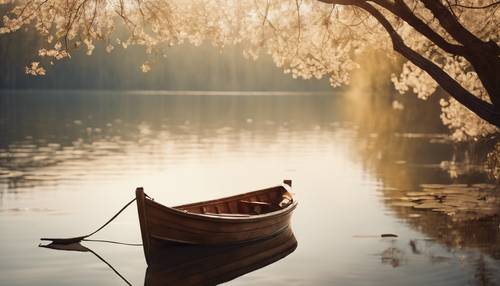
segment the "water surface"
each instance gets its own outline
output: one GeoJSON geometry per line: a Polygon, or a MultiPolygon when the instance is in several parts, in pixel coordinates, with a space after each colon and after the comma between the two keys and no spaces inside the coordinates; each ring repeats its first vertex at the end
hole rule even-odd
{"type": "MultiPolygon", "coordinates": [[[[410,121],[391,127],[380,116],[363,116],[364,109],[354,114],[351,101],[346,94],[314,93],[271,93],[56,91],[2,91],[0,98],[0,285],[120,285],[124,282],[90,253],[56,251],[37,247],[41,236],[76,236],[90,232],[103,223],[134,196],[135,187],[141,186],[157,201],[167,205],[175,205],[224,196],[279,184],[284,179],[293,179],[294,192],[299,205],[293,216],[293,228],[298,244],[297,249],[284,259],[231,281],[230,285],[500,285],[500,236],[498,220],[458,222],[441,213],[395,205],[393,201],[411,191],[417,191],[421,183],[487,183],[487,178],[480,168],[449,168],[449,162],[460,156],[441,127],[410,121]],[[398,234],[398,238],[379,238],[382,233],[398,234]]],[[[103,257],[134,285],[144,284],[146,266],[141,247],[86,242],[85,245],[103,257]]],[[[136,243],[141,241],[136,209],[130,208],[106,229],[94,237],[136,243]]]]}

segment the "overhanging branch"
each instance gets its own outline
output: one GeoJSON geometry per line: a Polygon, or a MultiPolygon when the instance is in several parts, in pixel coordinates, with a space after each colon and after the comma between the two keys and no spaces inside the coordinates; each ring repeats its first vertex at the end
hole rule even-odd
{"type": "Polygon", "coordinates": [[[425,7],[430,10],[433,15],[439,20],[440,24],[452,37],[463,45],[481,45],[486,44],[482,40],[478,38],[464,27],[462,25],[458,20],[447,7],[443,5],[440,1],[434,0],[421,0],[425,7]]]}
{"type": "Polygon", "coordinates": [[[384,28],[389,35],[393,44],[394,50],[406,58],[415,65],[425,71],[446,91],[454,98],[463,105],[486,121],[500,128],[500,114],[493,105],[475,96],[463,87],[441,68],[406,45],[401,37],[382,13],[373,6],[365,1],[359,0],[333,0],[331,1],[321,1],[328,3],[344,5],[353,5],[361,8],[374,17],[384,28]]]}
{"type": "Polygon", "coordinates": [[[368,0],[384,8],[389,11],[397,17],[401,18],[404,21],[443,50],[451,54],[459,55],[463,56],[465,52],[463,46],[459,45],[453,44],[449,42],[430,27],[414,14],[408,6],[401,0],[397,0],[393,2],[382,0],[368,0]]]}

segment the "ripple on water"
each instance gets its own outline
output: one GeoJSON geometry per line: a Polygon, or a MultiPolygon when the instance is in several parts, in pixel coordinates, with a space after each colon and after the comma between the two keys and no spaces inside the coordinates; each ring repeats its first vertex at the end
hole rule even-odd
{"type": "MultiPolygon", "coordinates": [[[[253,277],[260,284],[331,285],[479,285],[479,277],[492,277],[498,281],[498,261],[491,258],[496,252],[498,224],[493,231],[490,226],[449,221],[444,212],[434,212],[439,208],[419,209],[413,207],[432,203],[443,209],[473,208],[480,197],[470,195],[493,187],[487,184],[457,185],[436,184],[417,186],[422,182],[441,182],[443,171],[453,167],[451,163],[440,164],[445,158],[435,161],[412,158],[411,153],[427,152],[436,156],[449,151],[436,142],[446,144],[446,135],[429,133],[403,133],[392,136],[379,130],[369,131],[363,148],[363,128],[320,104],[304,99],[309,104],[294,104],[287,100],[278,102],[263,114],[259,108],[243,105],[231,98],[225,105],[213,104],[214,110],[207,109],[188,98],[176,98],[182,105],[164,97],[166,104],[144,100],[145,105],[134,105],[140,112],[130,113],[131,103],[120,93],[115,105],[101,113],[103,103],[98,100],[92,105],[92,97],[81,95],[89,105],[71,109],[69,115],[53,114],[57,121],[16,132],[31,133],[32,137],[24,136],[16,143],[8,142],[0,148],[1,229],[15,229],[1,236],[11,247],[0,248],[17,266],[16,279],[40,276],[42,266],[45,276],[39,280],[47,285],[57,280],[66,285],[79,280],[61,275],[60,266],[65,267],[63,272],[103,281],[108,272],[101,276],[104,266],[86,261],[77,266],[74,256],[34,251],[35,240],[49,230],[61,235],[68,233],[80,234],[82,229],[90,229],[112,214],[119,201],[128,199],[128,184],[143,183],[157,187],[159,197],[164,196],[166,202],[202,197],[210,198],[224,188],[227,193],[252,185],[264,185],[278,177],[291,174],[301,203],[294,217],[294,225],[301,234],[297,251],[281,262],[243,277],[233,284],[248,285],[245,277],[253,277]],[[401,238],[382,241],[378,236],[371,241],[348,240],[361,228],[379,231],[394,231],[401,238]],[[379,148],[373,142],[389,136],[391,140],[379,148]],[[399,182],[405,179],[413,183],[385,187],[392,180],[399,182]],[[75,210],[77,217],[62,213],[61,208],[75,210]],[[39,219],[44,215],[64,214],[61,218],[39,219]],[[413,239],[413,236],[433,238],[435,242],[413,239]],[[322,211],[328,215],[319,219],[315,216],[322,211]],[[274,111],[286,106],[282,115],[274,111]],[[206,182],[210,182],[209,193],[205,192],[206,182]],[[181,189],[184,184],[195,187],[181,189]],[[371,154],[360,153],[359,148],[371,154]],[[455,201],[472,203],[459,204],[455,201]]],[[[118,253],[115,248],[103,246],[106,255],[128,274],[136,275],[141,284],[145,269],[141,250],[128,248],[118,253]],[[138,260],[137,267],[132,267],[131,260],[138,260]]],[[[138,241],[137,220],[133,210],[110,227],[109,233],[118,237],[131,236],[130,241],[138,241]]],[[[51,106],[35,117],[30,114],[17,118],[43,121],[51,106]]],[[[0,279],[9,279],[11,273],[6,273],[0,279]]],[[[487,194],[481,203],[490,201],[487,194]]],[[[10,279],[5,285],[17,283],[10,279]]]]}

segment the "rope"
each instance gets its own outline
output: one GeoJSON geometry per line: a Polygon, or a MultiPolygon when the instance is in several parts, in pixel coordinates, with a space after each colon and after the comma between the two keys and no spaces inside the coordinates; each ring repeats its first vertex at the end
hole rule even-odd
{"type": "Polygon", "coordinates": [[[102,257],[92,250],[90,249],[88,249],[88,251],[95,255],[95,256],[103,262],[116,274],[128,285],[131,286],[133,285],[122,275],[108,262],[102,257]]]}
{"type": "MultiPolygon", "coordinates": [[[[108,225],[110,223],[129,206],[137,199],[135,198],[134,198],[123,207],[110,219],[103,225],[93,232],[89,234],[82,236],[75,237],[69,238],[41,238],[41,240],[46,241],[51,241],[57,244],[67,244],[76,243],[82,241],[98,232],[108,225]]],[[[126,244],[124,243],[118,243],[121,244],[126,244]]]]}
{"type": "Polygon", "coordinates": [[[134,243],[127,243],[115,241],[107,240],[103,240],[95,239],[97,240],[91,239],[82,239],[82,241],[95,242],[100,242],[116,244],[122,245],[135,246],[142,246],[142,244],[134,243]]]}
{"type": "Polygon", "coordinates": [[[106,226],[112,221],[122,212],[131,204],[137,199],[135,198],[134,198],[123,207],[109,220],[103,225],[99,228],[93,232],[83,237],[85,238],[89,237],[101,230],[106,226]]]}

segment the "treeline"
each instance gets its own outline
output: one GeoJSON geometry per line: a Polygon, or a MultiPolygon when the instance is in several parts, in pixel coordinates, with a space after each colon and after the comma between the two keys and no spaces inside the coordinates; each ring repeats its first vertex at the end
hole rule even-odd
{"type": "Polygon", "coordinates": [[[58,62],[52,67],[48,62],[42,63],[47,70],[47,75],[40,77],[27,76],[24,68],[37,59],[38,49],[47,45],[44,41],[31,32],[19,31],[13,34],[0,35],[0,56],[2,60],[0,67],[0,89],[121,89],[144,90],[236,90],[251,91],[257,90],[324,91],[332,90],[327,80],[307,80],[293,79],[277,68],[268,56],[263,56],[256,61],[246,60],[242,54],[242,49],[235,47],[228,47],[220,51],[207,44],[201,47],[196,47],[187,44],[167,49],[167,57],[156,56],[151,64],[152,70],[148,73],[143,73],[139,68],[147,59],[143,48],[130,47],[126,50],[118,46],[109,54],[102,45],[97,44],[93,56],[87,56],[83,50],[72,52],[72,59],[58,62]]]}

